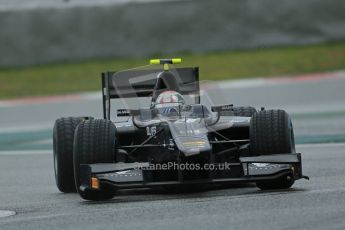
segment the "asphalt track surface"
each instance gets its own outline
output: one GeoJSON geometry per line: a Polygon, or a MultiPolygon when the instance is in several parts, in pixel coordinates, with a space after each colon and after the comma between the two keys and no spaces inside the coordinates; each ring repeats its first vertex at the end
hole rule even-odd
{"type": "Polygon", "coordinates": [[[304,174],[310,176],[310,181],[298,180],[290,190],[260,192],[253,184],[216,188],[195,193],[183,193],[175,194],[157,190],[120,191],[112,200],[105,202],[85,202],[76,194],[61,194],[55,186],[51,145],[51,127],[56,117],[71,115],[92,115],[97,117],[101,116],[101,105],[96,97],[80,100],[70,100],[66,102],[37,103],[0,107],[0,189],[0,210],[16,211],[16,215],[0,218],[0,229],[164,229],[345,229],[345,146],[343,138],[345,134],[345,78],[333,78],[302,81],[272,82],[262,85],[249,84],[238,87],[227,86],[226,95],[233,104],[254,105],[258,107],[263,105],[269,108],[284,108],[292,114],[296,135],[300,143],[297,147],[297,151],[302,153],[304,174]]]}

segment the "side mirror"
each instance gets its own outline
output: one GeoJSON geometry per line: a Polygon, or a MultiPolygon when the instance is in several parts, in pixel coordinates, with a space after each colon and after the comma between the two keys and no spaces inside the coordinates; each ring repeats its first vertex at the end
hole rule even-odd
{"type": "Polygon", "coordinates": [[[211,107],[211,111],[213,112],[217,112],[219,113],[223,111],[233,111],[233,104],[228,104],[230,105],[213,106],[211,107]]]}
{"type": "Polygon", "coordinates": [[[118,109],[117,112],[117,117],[121,117],[130,116],[130,110],[124,109],[118,109]]]}

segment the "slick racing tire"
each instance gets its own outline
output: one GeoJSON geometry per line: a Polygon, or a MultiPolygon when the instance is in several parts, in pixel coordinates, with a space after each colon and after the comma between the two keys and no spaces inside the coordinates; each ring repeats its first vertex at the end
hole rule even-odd
{"type": "Polygon", "coordinates": [[[226,116],[237,116],[248,117],[252,117],[254,113],[256,113],[257,112],[255,108],[253,107],[247,106],[249,107],[242,106],[238,106],[240,107],[233,107],[233,111],[223,111],[222,110],[221,115],[226,116]]]}
{"type": "Polygon", "coordinates": [[[55,176],[56,184],[59,190],[66,193],[76,191],[75,187],[73,167],[73,152],[74,132],[78,124],[82,121],[86,119],[93,119],[90,117],[68,117],[66,118],[60,118],[55,121],[53,132],[53,144],[54,166],[54,172],[55,176]]]}
{"type": "MultiPolygon", "coordinates": [[[[250,124],[250,147],[251,155],[265,155],[289,153],[295,153],[295,148],[294,135],[292,123],[290,118],[288,114],[283,110],[263,110],[255,113],[251,119],[250,124]]],[[[283,178],[279,178],[275,180],[267,181],[257,182],[257,187],[263,190],[270,189],[285,189],[289,188],[293,185],[294,181],[292,175],[290,176],[284,176],[283,178]]]]}
{"type": "Polygon", "coordinates": [[[102,190],[101,187],[100,190],[90,190],[80,191],[80,165],[83,164],[108,163],[114,163],[114,155],[116,136],[116,127],[111,121],[102,119],[95,119],[81,122],[78,126],[75,132],[73,158],[75,181],[75,185],[79,194],[83,199],[88,200],[104,200],[113,198],[114,194],[112,190],[102,190]]]}

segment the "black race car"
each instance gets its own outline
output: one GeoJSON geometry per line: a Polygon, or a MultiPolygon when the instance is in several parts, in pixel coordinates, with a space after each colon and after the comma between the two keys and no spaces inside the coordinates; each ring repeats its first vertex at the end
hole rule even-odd
{"type": "Polygon", "coordinates": [[[69,117],[56,120],[54,128],[54,163],[56,183],[60,191],[65,192],[77,191],[85,200],[96,200],[111,199],[117,190],[147,187],[162,187],[167,189],[191,187],[196,188],[201,185],[247,182],[255,182],[260,189],[283,189],[290,188],[296,180],[307,177],[302,175],[301,154],[295,152],[293,127],[289,115],[283,110],[267,110],[263,108],[259,111],[252,107],[235,107],[231,104],[219,103],[226,98],[220,87],[215,87],[212,82],[199,82],[198,68],[174,68],[174,64],[180,63],[182,59],[151,59],[151,65],[123,71],[102,73],[103,119],[95,119],[91,117],[69,117]]]}

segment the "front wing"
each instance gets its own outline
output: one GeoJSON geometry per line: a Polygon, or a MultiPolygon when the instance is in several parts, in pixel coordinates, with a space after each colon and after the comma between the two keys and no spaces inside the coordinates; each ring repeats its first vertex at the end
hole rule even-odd
{"type": "Polygon", "coordinates": [[[95,190],[111,188],[117,190],[121,189],[142,188],[176,185],[197,184],[225,184],[245,182],[267,181],[277,179],[283,177],[289,177],[295,181],[302,178],[309,179],[308,177],[302,175],[302,168],[301,153],[290,154],[284,154],[266,155],[251,157],[239,157],[239,163],[232,163],[230,167],[230,174],[227,174],[227,177],[219,176],[219,174],[210,172],[208,178],[198,179],[187,179],[183,177],[183,173],[179,173],[178,180],[156,181],[146,175],[152,173],[144,168],[149,167],[149,163],[111,163],[89,164],[82,164],[80,168],[80,180],[81,184],[80,191],[91,190],[95,190]],[[235,172],[232,174],[231,169],[235,172]]]}

